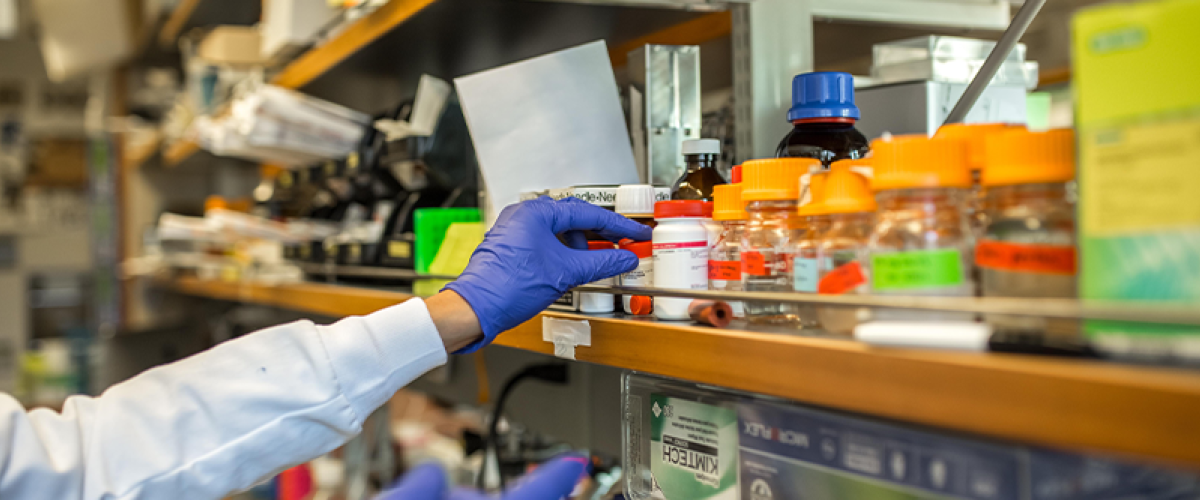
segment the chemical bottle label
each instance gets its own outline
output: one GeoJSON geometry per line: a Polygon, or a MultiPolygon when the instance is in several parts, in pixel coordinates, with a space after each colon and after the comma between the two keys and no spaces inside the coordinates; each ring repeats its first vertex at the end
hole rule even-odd
{"type": "Polygon", "coordinates": [[[793,289],[798,292],[815,293],[818,291],[818,279],[819,273],[818,264],[818,260],[814,258],[795,257],[793,268],[793,289]]]}
{"type": "Polygon", "coordinates": [[[764,256],[760,252],[746,251],[741,251],[742,273],[754,276],[765,276],[769,275],[766,268],[766,264],[764,256]]]}
{"type": "Polygon", "coordinates": [[[744,251],[740,254],[742,265],[741,270],[743,275],[760,276],[777,276],[781,274],[786,274],[791,272],[792,264],[792,253],[774,252],[770,255],[755,251],[744,251]]]}
{"type": "Polygon", "coordinates": [[[708,260],[709,280],[720,281],[740,280],[742,270],[740,261],[730,261],[708,260]]]}
{"type": "Polygon", "coordinates": [[[1075,275],[1077,270],[1077,257],[1075,248],[1070,246],[1018,244],[991,240],[980,240],[976,246],[975,261],[979,267],[1007,271],[1046,274],[1075,275]]]}
{"type": "Polygon", "coordinates": [[[708,266],[708,255],[707,240],[673,243],[654,243],[653,248],[653,279],[656,287],[667,288],[707,290],[708,284],[707,276],[708,266]]]}
{"type": "Polygon", "coordinates": [[[620,276],[621,286],[636,287],[648,287],[653,286],[653,269],[652,265],[645,265],[643,264],[631,271],[620,276]]]}
{"type": "Polygon", "coordinates": [[[818,286],[818,292],[822,294],[842,294],[852,290],[867,282],[861,266],[857,261],[852,261],[829,271],[820,280],[818,286]]]}
{"type": "Polygon", "coordinates": [[[943,249],[941,250],[924,250],[875,254],[871,256],[873,288],[877,291],[887,291],[958,286],[964,284],[964,273],[962,267],[961,253],[956,249],[943,249]]]}

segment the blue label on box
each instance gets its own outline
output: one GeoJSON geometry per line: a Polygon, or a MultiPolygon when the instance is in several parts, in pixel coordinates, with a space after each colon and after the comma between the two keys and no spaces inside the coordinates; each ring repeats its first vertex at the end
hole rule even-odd
{"type": "Polygon", "coordinates": [[[953,497],[986,500],[1015,500],[1020,498],[1022,452],[1019,448],[995,445],[913,430],[866,420],[768,403],[747,403],[739,407],[742,500],[873,498],[912,498],[953,497]]]}
{"type": "Polygon", "coordinates": [[[1036,449],[1030,453],[1030,499],[1035,500],[1095,500],[1121,498],[1164,499],[1200,498],[1200,478],[1194,473],[1160,467],[1122,462],[1104,458],[1048,450],[1036,449]]]}

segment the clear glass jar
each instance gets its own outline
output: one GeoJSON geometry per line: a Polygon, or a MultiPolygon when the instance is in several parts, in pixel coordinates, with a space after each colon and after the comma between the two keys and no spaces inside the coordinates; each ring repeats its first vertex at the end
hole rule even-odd
{"type": "MultiPolygon", "coordinates": [[[[817,293],[817,286],[819,278],[819,266],[817,242],[820,233],[828,227],[829,218],[823,215],[803,216],[806,229],[800,236],[793,249],[792,273],[793,273],[792,290],[801,293],[817,293]]],[[[799,323],[802,328],[818,328],[820,324],[815,306],[811,304],[797,304],[799,315],[799,323]]]]}
{"type": "MultiPolygon", "coordinates": [[[[794,198],[786,200],[765,200],[749,202],[746,207],[748,217],[742,238],[741,251],[743,289],[748,292],[793,292],[793,280],[792,269],[795,247],[807,230],[803,219],[797,211],[798,201],[794,198]]],[[[800,308],[797,304],[757,301],[746,301],[745,310],[746,319],[754,323],[800,325],[800,308]]]]}
{"type": "MultiPolygon", "coordinates": [[[[709,290],[724,291],[738,292],[742,291],[740,246],[746,223],[742,220],[720,221],[722,231],[709,252],[709,290]]],[[[735,318],[744,318],[744,304],[740,301],[729,301],[735,318]]]]}
{"type": "MultiPolygon", "coordinates": [[[[971,275],[974,247],[973,236],[965,209],[967,189],[938,187],[934,188],[895,189],[878,192],[876,196],[879,211],[877,224],[869,239],[871,294],[972,297],[975,293],[975,285],[971,275]]],[[[971,321],[973,314],[929,311],[905,311],[885,309],[875,311],[874,319],[950,320],[971,321]]]]}
{"type": "MultiPolygon", "coordinates": [[[[985,207],[988,223],[976,251],[976,263],[980,269],[982,294],[987,297],[1070,298],[1077,295],[1075,209],[1070,189],[1066,183],[1038,183],[988,187],[985,207]]],[[[1052,335],[1074,335],[1078,333],[1078,322],[1074,320],[1008,316],[989,316],[987,320],[998,330],[1043,331],[1052,335]]]]}
{"type": "MultiPolygon", "coordinates": [[[[861,294],[867,291],[868,281],[865,263],[869,260],[867,246],[875,221],[875,213],[841,213],[828,215],[828,227],[821,231],[816,238],[817,256],[819,267],[818,291],[822,294],[861,294]]],[[[853,307],[819,306],[815,309],[822,328],[828,332],[843,335],[849,335],[860,321],[870,317],[864,308],[853,307]]]]}

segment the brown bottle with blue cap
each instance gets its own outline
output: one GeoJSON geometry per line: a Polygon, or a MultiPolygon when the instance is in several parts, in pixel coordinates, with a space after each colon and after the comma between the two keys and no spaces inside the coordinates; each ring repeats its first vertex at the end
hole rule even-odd
{"type": "Polygon", "coordinates": [[[793,80],[793,104],[786,117],[795,127],[784,137],[776,151],[776,157],[793,157],[814,158],[820,160],[826,171],[835,160],[858,159],[866,157],[870,150],[870,143],[862,133],[854,127],[861,113],[855,104],[853,78],[851,74],[840,72],[813,72],[797,75],[793,80]]]}

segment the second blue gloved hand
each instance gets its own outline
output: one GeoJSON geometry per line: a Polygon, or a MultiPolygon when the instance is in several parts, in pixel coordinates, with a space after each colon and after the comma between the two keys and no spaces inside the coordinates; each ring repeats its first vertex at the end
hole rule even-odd
{"type": "Polygon", "coordinates": [[[579,480],[588,470],[587,457],[580,455],[566,455],[545,463],[524,477],[498,497],[491,497],[477,491],[459,488],[449,491],[445,474],[438,466],[431,464],[416,467],[407,474],[392,488],[380,494],[375,500],[485,500],[491,498],[498,498],[502,500],[559,500],[570,494],[579,480]]]}
{"type": "Polygon", "coordinates": [[[467,267],[457,280],[446,287],[464,298],[477,316],[485,337],[458,352],[472,352],[491,342],[498,335],[532,318],[573,287],[631,271],[638,266],[638,258],[632,252],[621,250],[587,251],[583,230],[592,230],[613,242],[627,238],[642,242],[651,238],[651,228],[617,214],[575,198],[556,201],[546,197],[509,206],[504,209],[482,243],[473,254],[467,267]],[[555,237],[561,233],[571,246],[564,245],[555,237]]]}

